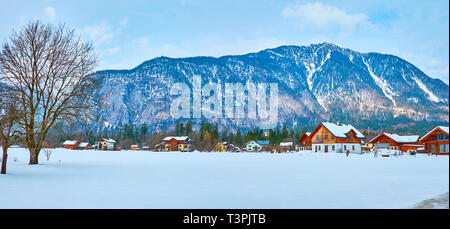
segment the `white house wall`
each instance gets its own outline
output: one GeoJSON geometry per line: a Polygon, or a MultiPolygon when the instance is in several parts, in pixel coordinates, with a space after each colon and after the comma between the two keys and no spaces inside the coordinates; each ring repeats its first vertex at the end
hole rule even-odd
{"type": "Polygon", "coordinates": [[[325,151],[325,146],[328,146],[328,152],[335,153],[345,153],[348,149],[350,152],[351,153],[361,153],[361,145],[356,143],[337,143],[333,144],[312,144],[312,151],[314,152],[320,152],[324,153],[325,151]],[[333,146],[335,147],[333,151],[333,146]],[[316,150],[317,147],[317,151],[316,150]]]}

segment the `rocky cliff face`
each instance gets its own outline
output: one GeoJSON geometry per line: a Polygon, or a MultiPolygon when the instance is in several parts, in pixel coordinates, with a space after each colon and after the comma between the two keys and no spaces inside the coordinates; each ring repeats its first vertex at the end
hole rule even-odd
{"type": "MultiPolygon", "coordinates": [[[[193,75],[201,75],[204,84],[208,82],[233,83],[251,81],[255,83],[277,83],[279,92],[279,104],[278,119],[280,124],[311,124],[322,120],[352,122],[369,119],[384,122],[396,117],[404,117],[411,120],[440,121],[448,122],[449,108],[449,86],[440,80],[429,77],[413,65],[396,56],[376,53],[360,53],[328,43],[322,43],[308,46],[284,46],[239,56],[176,58],[159,57],[145,62],[131,70],[110,70],[100,71],[93,75],[97,83],[94,92],[100,100],[98,111],[99,122],[107,125],[138,124],[146,122],[156,128],[165,128],[176,121],[170,117],[170,104],[174,97],[169,94],[170,86],[176,83],[185,83],[192,86],[193,75]]],[[[220,120],[210,120],[232,126],[249,127],[254,125],[254,119],[233,120],[222,119],[220,120]]]]}

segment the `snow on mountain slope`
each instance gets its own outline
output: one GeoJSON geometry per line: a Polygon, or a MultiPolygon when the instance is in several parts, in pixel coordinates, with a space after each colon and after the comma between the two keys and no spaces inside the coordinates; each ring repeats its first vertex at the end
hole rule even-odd
{"type": "MultiPolygon", "coordinates": [[[[147,122],[154,127],[163,128],[176,122],[169,115],[171,101],[176,97],[169,95],[169,87],[175,83],[185,83],[191,87],[194,75],[201,75],[204,86],[207,82],[232,83],[277,83],[280,101],[278,116],[280,124],[300,123],[305,124],[313,124],[321,120],[336,121],[343,119],[353,122],[363,119],[379,120],[383,122],[387,117],[403,115],[413,120],[442,121],[448,122],[448,110],[449,86],[437,79],[431,78],[411,64],[397,56],[375,53],[361,53],[329,43],[322,43],[306,46],[283,46],[243,55],[216,57],[171,58],[165,57],[154,58],[130,70],[110,70],[100,71],[93,75],[97,80],[95,93],[106,98],[101,107],[103,112],[99,121],[114,124],[137,124],[147,122]]],[[[218,120],[209,120],[231,126],[253,126],[256,121],[247,119],[239,120],[222,119],[218,120]]]]}

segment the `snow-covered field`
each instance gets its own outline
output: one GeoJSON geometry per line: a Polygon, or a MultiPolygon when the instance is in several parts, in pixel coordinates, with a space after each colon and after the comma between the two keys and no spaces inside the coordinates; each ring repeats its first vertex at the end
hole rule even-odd
{"type": "Polygon", "coordinates": [[[348,158],[343,154],[301,152],[281,154],[257,153],[199,153],[127,151],[113,152],[89,150],[85,151],[54,149],[49,162],[42,152],[40,156],[40,165],[28,166],[28,152],[24,149],[10,149],[8,161],[8,175],[0,175],[0,208],[409,208],[423,200],[433,198],[449,191],[449,156],[406,155],[397,157],[375,157],[371,154],[359,155],[351,154],[348,158]]]}

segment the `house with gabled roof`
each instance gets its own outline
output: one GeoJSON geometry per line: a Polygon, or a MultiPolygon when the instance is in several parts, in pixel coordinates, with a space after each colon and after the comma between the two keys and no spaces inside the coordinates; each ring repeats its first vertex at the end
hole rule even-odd
{"type": "Polygon", "coordinates": [[[77,149],[79,144],[81,143],[77,140],[67,140],[63,142],[64,147],[67,149],[77,149]]]}
{"type": "Polygon", "coordinates": [[[305,132],[298,140],[298,149],[301,150],[311,150],[312,148],[311,137],[310,139],[311,132],[305,132]]]}
{"type": "Polygon", "coordinates": [[[167,151],[191,151],[192,141],[188,136],[168,136],[163,139],[164,146],[164,150],[167,151]]]}
{"type": "Polygon", "coordinates": [[[329,123],[331,122],[323,122],[318,125],[310,135],[312,147],[312,152],[321,152],[328,153],[326,152],[347,153],[361,153],[361,141],[364,137],[364,135],[354,127],[352,125],[329,123]]]}
{"type": "Polygon", "coordinates": [[[373,144],[373,149],[379,149],[400,150],[406,152],[409,150],[416,150],[419,148],[423,147],[423,145],[419,144],[419,135],[401,135],[389,133],[381,133],[375,137],[369,142],[373,144]]]}
{"type": "Polygon", "coordinates": [[[260,152],[262,148],[262,146],[255,141],[253,140],[249,141],[249,142],[245,144],[246,151],[251,152],[260,152]]]}
{"type": "Polygon", "coordinates": [[[97,141],[96,148],[99,150],[114,150],[116,145],[116,141],[112,139],[110,139],[102,138],[102,139],[97,141]]]}
{"type": "Polygon", "coordinates": [[[449,155],[449,127],[447,126],[437,126],[426,134],[421,138],[419,139],[420,143],[424,144],[424,151],[427,153],[432,154],[445,155],[449,155]]]}

